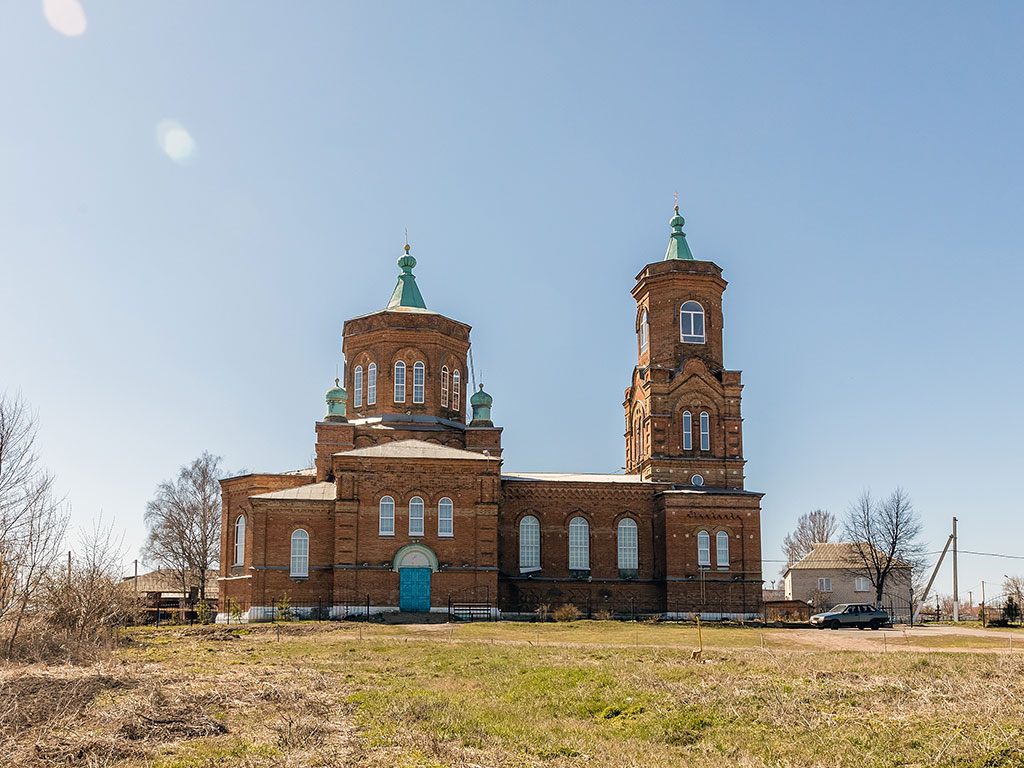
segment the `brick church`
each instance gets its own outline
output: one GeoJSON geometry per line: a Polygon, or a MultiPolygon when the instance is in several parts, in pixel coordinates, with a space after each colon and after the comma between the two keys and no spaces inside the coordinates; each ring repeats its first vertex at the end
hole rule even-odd
{"type": "Polygon", "coordinates": [[[220,583],[221,612],[241,611],[248,620],[265,619],[285,594],[296,611],[321,610],[332,617],[388,611],[448,611],[452,605],[484,605],[495,614],[512,617],[571,603],[585,614],[739,617],[761,613],[760,493],[744,490],[740,372],[724,368],[722,297],[727,284],[715,263],[693,259],[677,207],[666,256],[641,268],[631,293],[636,300],[636,362],[624,394],[625,474],[572,474],[503,471],[502,429],[491,420],[492,397],[482,390],[468,392],[469,325],[428,309],[412,272],[417,263],[406,244],[394,293],[384,308],[344,322],[345,377],[326,393],[326,416],[315,425],[315,467],[276,474],[249,474],[222,480],[223,498],[220,583]]]}

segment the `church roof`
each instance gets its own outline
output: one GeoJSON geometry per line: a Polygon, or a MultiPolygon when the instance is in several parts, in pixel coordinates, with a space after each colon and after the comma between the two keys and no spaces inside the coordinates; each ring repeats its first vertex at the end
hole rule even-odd
{"type": "Polygon", "coordinates": [[[300,486],[292,488],[258,494],[253,495],[249,498],[264,500],[324,501],[333,501],[336,497],[336,491],[335,484],[330,482],[319,482],[300,486]]]}
{"type": "Polygon", "coordinates": [[[426,310],[426,306],[413,274],[412,270],[416,265],[416,259],[409,253],[410,247],[407,243],[404,247],[406,253],[397,260],[402,272],[398,277],[398,281],[391,298],[387,305],[386,309],[400,309],[407,308],[426,310]]]}
{"type": "Polygon", "coordinates": [[[386,442],[379,445],[341,452],[334,455],[379,458],[443,459],[456,460],[462,459],[488,461],[495,457],[488,457],[476,452],[453,448],[424,441],[411,439],[386,442]]]}
{"type": "Polygon", "coordinates": [[[599,482],[622,483],[639,483],[643,482],[639,474],[611,474],[589,473],[559,473],[537,472],[509,472],[502,474],[502,480],[520,481],[571,482],[599,482]]]}
{"type": "Polygon", "coordinates": [[[684,219],[679,213],[678,204],[675,208],[675,213],[670,222],[672,229],[669,245],[665,256],[665,260],[695,260],[687,243],[685,233],[681,230],[685,223],[684,219]]]}

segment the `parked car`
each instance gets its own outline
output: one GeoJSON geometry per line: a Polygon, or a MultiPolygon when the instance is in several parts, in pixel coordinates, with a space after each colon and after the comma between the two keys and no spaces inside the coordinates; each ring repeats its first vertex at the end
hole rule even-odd
{"type": "Polygon", "coordinates": [[[869,628],[876,631],[882,626],[890,623],[889,615],[884,609],[876,608],[869,604],[840,604],[824,612],[813,615],[810,620],[811,626],[823,629],[827,627],[834,630],[838,629],[843,626],[851,627],[855,626],[861,629],[869,628]]]}

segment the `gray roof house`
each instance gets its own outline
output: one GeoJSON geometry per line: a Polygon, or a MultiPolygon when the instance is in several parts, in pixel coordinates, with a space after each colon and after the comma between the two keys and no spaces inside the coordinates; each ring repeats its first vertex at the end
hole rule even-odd
{"type": "MultiPolygon", "coordinates": [[[[857,554],[856,545],[848,542],[817,543],[811,552],[799,561],[788,566],[784,574],[785,596],[786,600],[799,600],[811,603],[817,609],[825,609],[841,603],[876,603],[876,592],[868,573],[857,554]]],[[[883,606],[894,613],[901,614],[908,611],[911,595],[911,567],[901,563],[893,568],[887,579],[883,593],[883,606]]]]}

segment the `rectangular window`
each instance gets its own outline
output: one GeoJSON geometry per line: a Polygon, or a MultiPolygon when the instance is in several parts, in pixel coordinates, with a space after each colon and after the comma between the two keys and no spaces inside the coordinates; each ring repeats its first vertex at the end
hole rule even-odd
{"type": "Polygon", "coordinates": [[[409,536],[424,536],[424,504],[422,499],[418,497],[414,497],[409,504],[409,536]]]}
{"type": "Polygon", "coordinates": [[[857,577],[855,580],[855,591],[860,592],[869,592],[871,589],[871,584],[870,580],[866,577],[857,577]]]}
{"type": "Polygon", "coordinates": [[[361,366],[355,368],[354,377],[354,407],[358,408],[362,406],[363,376],[363,370],[361,366]]]}
{"type": "Polygon", "coordinates": [[[438,505],[438,537],[453,537],[453,504],[450,498],[442,498],[438,505]]]}
{"type": "Polygon", "coordinates": [[[393,536],[395,532],[394,519],[395,507],[393,498],[385,496],[379,503],[379,534],[383,536],[393,536]]]}
{"type": "Polygon", "coordinates": [[[405,365],[401,362],[395,363],[394,374],[394,401],[397,403],[405,403],[405,365]]]}
{"type": "Polygon", "coordinates": [[[822,577],[818,579],[818,591],[826,593],[832,593],[832,585],[831,578],[827,577],[822,577]]]}
{"type": "Polygon", "coordinates": [[[415,363],[414,368],[413,397],[413,403],[424,403],[425,369],[422,363],[415,363]]]}
{"type": "Polygon", "coordinates": [[[711,563],[710,552],[710,537],[707,532],[702,531],[697,535],[698,551],[698,565],[710,567],[711,563]]]}
{"type": "Polygon", "coordinates": [[[724,532],[720,532],[716,538],[717,560],[717,566],[720,568],[728,568],[730,564],[729,555],[729,541],[728,534],[724,532]]]}
{"type": "Polygon", "coordinates": [[[375,405],[376,399],[377,369],[375,364],[371,363],[368,368],[367,377],[367,394],[366,399],[367,405],[375,405]]]}
{"type": "Polygon", "coordinates": [[[520,572],[540,570],[540,530],[539,521],[532,516],[526,516],[520,523],[519,529],[520,535],[520,572]]]}
{"type": "Polygon", "coordinates": [[[638,570],[638,533],[636,524],[629,520],[629,524],[620,524],[618,528],[618,569],[623,570],[638,570]]]}
{"type": "Polygon", "coordinates": [[[569,570],[589,570],[589,524],[581,518],[575,518],[569,524],[569,570]]]}

